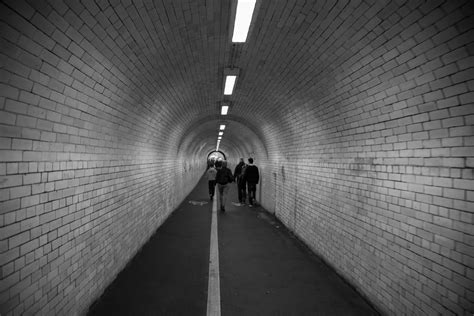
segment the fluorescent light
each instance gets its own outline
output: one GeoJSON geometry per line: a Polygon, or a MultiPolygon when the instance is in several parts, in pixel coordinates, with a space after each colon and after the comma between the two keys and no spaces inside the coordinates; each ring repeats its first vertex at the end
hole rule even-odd
{"type": "Polygon", "coordinates": [[[226,125],[225,124],[221,124],[220,126],[220,130],[225,130],[226,125]]]}
{"type": "Polygon", "coordinates": [[[227,115],[229,108],[229,106],[227,105],[222,105],[221,110],[221,115],[227,115]]]}
{"type": "Polygon", "coordinates": [[[218,140],[221,140],[222,138],[222,136],[220,136],[219,135],[218,140]]]}
{"type": "MultiPolygon", "coordinates": [[[[224,88],[224,95],[232,95],[234,89],[236,84],[237,77],[238,77],[240,73],[240,69],[232,67],[233,68],[224,68],[223,75],[224,73],[224,78],[223,76],[224,82],[223,81],[224,88]]],[[[222,103],[225,104],[229,104],[227,103],[222,103]]]]}
{"type": "Polygon", "coordinates": [[[256,0],[238,0],[235,18],[233,33],[232,42],[245,42],[247,37],[253,13],[255,6],[256,0]]]}
{"type": "Polygon", "coordinates": [[[226,78],[225,82],[224,95],[232,95],[235,83],[237,76],[235,75],[227,75],[226,78]]]}
{"type": "Polygon", "coordinates": [[[219,134],[219,136],[222,136],[223,135],[223,131],[220,131],[219,134]]]}

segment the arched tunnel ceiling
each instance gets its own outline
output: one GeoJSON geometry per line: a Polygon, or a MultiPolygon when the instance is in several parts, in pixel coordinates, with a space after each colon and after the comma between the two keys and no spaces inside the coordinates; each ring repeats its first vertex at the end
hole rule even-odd
{"type": "MultiPolygon", "coordinates": [[[[260,1],[247,42],[240,44],[232,44],[230,35],[232,1],[170,1],[75,1],[59,2],[54,8],[43,2],[29,1],[31,5],[75,41],[71,43],[52,34],[48,34],[80,56],[85,65],[80,67],[85,73],[90,67],[98,72],[107,71],[114,75],[112,84],[121,90],[112,100],[121,106],[135,107],[131,111],[140,117],[136,121],[159,125],[158,132],[168,133],[171,142],[187,144],[198,142],[215,145],[217,137],[216,127],[221,118],[238,123],[229,125],[221,146],[239,147],[238,152],[244,152],[250,149],[240,145],[250,138],[255,138],[261,149],[277,143],[278,133],[292,133],[291,115],[301,115],[294,109],[311,106],[307,104],[327,96],[326,88],[336,82],[337,68],[342,62],[364,47],[364,38],[350,37],[368,22],[362,13],[370,6],[363,2],[356,6],[343,1],[323,3],[319,1],[260,1]],[[229,97],[223,97],[223,69],[230,66],[238,67],[240,72],[234,94],[229,97]],[[219,105],[222,100],[231,102],[230,116],[220,118],[219,105]],[[213,123],[197,125],[208,120],[213,123]],[[82,43],[79,48],[74,42],[82,43]],[[319,83],[314,86],[310,81],[319,83]]],[[[179,148],[196,149],[185,145],[179,148]]]]}
{"type": "MultiPolygon", "coordinates": [[[[55,2],[54,7],[47,3],[33,0],[28,3],[41,13],[33,16],[33,23],[61,45],[51,46],[53,54],[66,54],[62,46],[75,53],[67,56],[71,63],[87,75],[94,76],[94,71],[111,73],[109,82],[104,82],[106,102],[114,104],[118,116],[127,117],[128,123],[154,125],[154,133],[165,133],[177,149],[189,148],[194,155],[203,144],[215,144],[217,139],[216,127],[221,118],[239,124],[230,124],[222,144],[243,153],[249,149],[240,144],[255,136],[255,143],[264,150],[278,146],[279,136],[284,135],[288,142],[295,140],[303,127],[293,125],[294,119],[304,115],[307,121],[318,120],[320,115],[326,113],[319,105],[336,104],[340,100],[328,101],[334,89],[343,88],[348,92],[355,67],[363,67],[362,56],[373,50],[372,55],[381,56],[398,43],[392,43],[381,34],[397,23],[403,14],[408,14],[409,2],[401,10],[399,2],[379,1],[375,3],[338,1],[259,1],[247,43],[232,44],[230,30],[233,1],[212,0],[204,1],[169,0],[165,1],[77,1],[55,2]],[[239,68],[240,72],[233,96],[223,97],[223,70],[231,66],[239,68]],[[219,103],[227,100],[231,105],[229,117],[219,116],[219,103]],[[60,37],[55,28],[61,29],[69,38],[60,37]],[[107,89],[113,85],[113,95],[109,95],[107,89]],[[365,13],[371,7],[370,19],[365,13]]],[[[30,14],[27,9],[19,14],[26,17],[30,14]]]]}

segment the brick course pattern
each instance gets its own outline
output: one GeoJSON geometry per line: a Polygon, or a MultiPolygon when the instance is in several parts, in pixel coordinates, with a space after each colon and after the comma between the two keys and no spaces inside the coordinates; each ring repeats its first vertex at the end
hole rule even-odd
{"type": "Polygon", "coordinates": [[[218,127],[222,120],[218,114],[222,93],[222,70],[231,64],[241,69],[234,94],[226,100],[232,103],[221,148],[234,164],[241,157],[253,156],[262,173],[257,199],[386,315],[471,315],[474,311],[474,105],[474,9],[472,1],[261,1],[247,44],[232,47],[228,38],[230,1],[44,1],[6,0],[0,3],[0,314],[82,314],[190,191],[204,171],[206,155],[215,148],[218,127]]]}
{"type": "MultiPolygon", "coordinates": [[[[78,0],[73,8],[57,3],[11,1],[0,5],[1,27],[0,112],[0,277],[0,315],[30,314],[63,315],[83,313],[191,190],[206,168],[205,160],[193,158],[178,150],[180,132],[169,117],[179,117],[162,99],[153,108],[149,99],[143,100],[142,94],[149,96],[152,85],[139,86],[126,73],[138,73],[127,59],[126,45],[117,38],[115,42],[106,40],[100,44],[106,53],[100,53],[87,39],[91,31],[87,24],[105,23],[108,28],[118,17],[107,17],[100,11],[94,19],[78,0]],[[112,45],[107,51],[105,45],[112,45]]],[[[93,31],[101,32],[97,25],[93,31]]]]}
{"type": "MultiPolygon", "coordinates": [[[[313,11],[321,18],[307,21],[306,29],[312,33],[305,44],[310,46],[309,50],[271,46],[265,48],[275,54],[289,55],[284,66],[273,64],[274,75],[283,78],[278,86],[279,96],[272,108],[266,107],[262,116],[271,122],[265,132],[269,158],[264,169],[263,205],[274,212],[302,240],[321,256],[362,293],[385,315],[470,315],[474,310],[474,203],[473,197],[474,115],[474,19],[472,2],[409,2],[401,6],[394,2],[383,4],[374,1],[371,5],[364,3],[354,6],[351,1],[346,5],[313,11]],[[295,92],[295,85],[284,86],[286,81],[302,83],[295,92]],[[307,69],[301,66],[300,60],[308,60],[307,69]]],[[[267,97],[274,87],[268,87],[261,95],[267,97]]],[[[277,18],[268,28],[279,27],[277,18]]],[[[265,74],[260,74],[260,80],[265,81],[265,74]]],[[[272,40],[281,44],[279,37],[272,40]]],[[[266,12],[273,8],[262,7],[266,12]]]]}

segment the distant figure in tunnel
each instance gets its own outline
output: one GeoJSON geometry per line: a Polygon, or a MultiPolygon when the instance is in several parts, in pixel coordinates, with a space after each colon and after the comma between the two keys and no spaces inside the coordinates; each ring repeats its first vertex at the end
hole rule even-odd
{"type": "Polygon", "coordinates": [[[249,206],[253,206],[255,202],[256,196],[256,185],[258,184],[259,180],[259,171],[258,167],[253,164],[253,158],[248,158],[249,163],[246,168],[244,174],[244,180],[246,181],[248,189],[249,206]]]}
{"type": "Polygon", "coordinates": [[[210,163],[212,164],[209,164],[208,169],[206,173],[208,178],[208,184],[210,200],[214,200],[213,199],[215,193],[216,177],[217,171],[215,167],[214,168],[214,163],[210,163]]]}
{"type": "Polygon", "coordinates": [[[240,158],[240,162],[239,163],[236,167],[234,171],[234,179],[236,180],[238,189],[238,197],[239,203],[245,203],[246,199],[246,183],[243,176],[246,168],[246,165],[243,158],[240,158]]]}
{"type": "Polygon", "coordinates": [[[228,188],[229,190],[228,184],[234,181],[233,175],[231,170],[227,166],[227,162],[224,160],[218,160],[216,163],[217,174],[216,175],[216,180],[219,192],[220,211],[225,212],[225,204],[227,196],[228,188]]]}

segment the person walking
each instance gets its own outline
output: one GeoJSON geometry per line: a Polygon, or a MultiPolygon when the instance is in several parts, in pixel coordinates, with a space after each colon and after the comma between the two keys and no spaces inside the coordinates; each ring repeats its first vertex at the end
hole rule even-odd
{"type": "Polygon", "coordinates": [[[212,162],[209,166],[208,170],[206,172],[208,179],[208,184],[210,200],[213,200],[213,197],[215,193],[216,179],[217,171],[212,162]]]}
{"type": "Polygon", "coordinates": [[[245,169],[244,178],[247,184],[248,191],[249,205],[249,206],[253,206],[255,202],[256,196],[256,187],[259,181],[259,171],[258,167],[253,164],[254,161],[253,158],[248,158],[249,163],[245,169]]]}
{"type": "Polygon", "coordinates": [[[246,199],[246,183],[243,176],[246,168],[246,165],[243,158],[240,158],[240,162],[239,163],[236,167],[234,171],[234,178],[237,183],[238,193],[238,198],[240,204],[245,203],[246,199]]]}
{"type": "Polygon", "coordinates": [[[227,197],[228,187],[229,183],[233,182],[234,180],[231,170],[227,166],[227,162],[224,160],[218,160],[216,164],[217,173],[216,176],[216,180],[219,192],[220,211],[225,212],[225,205],[227,197]]]}

